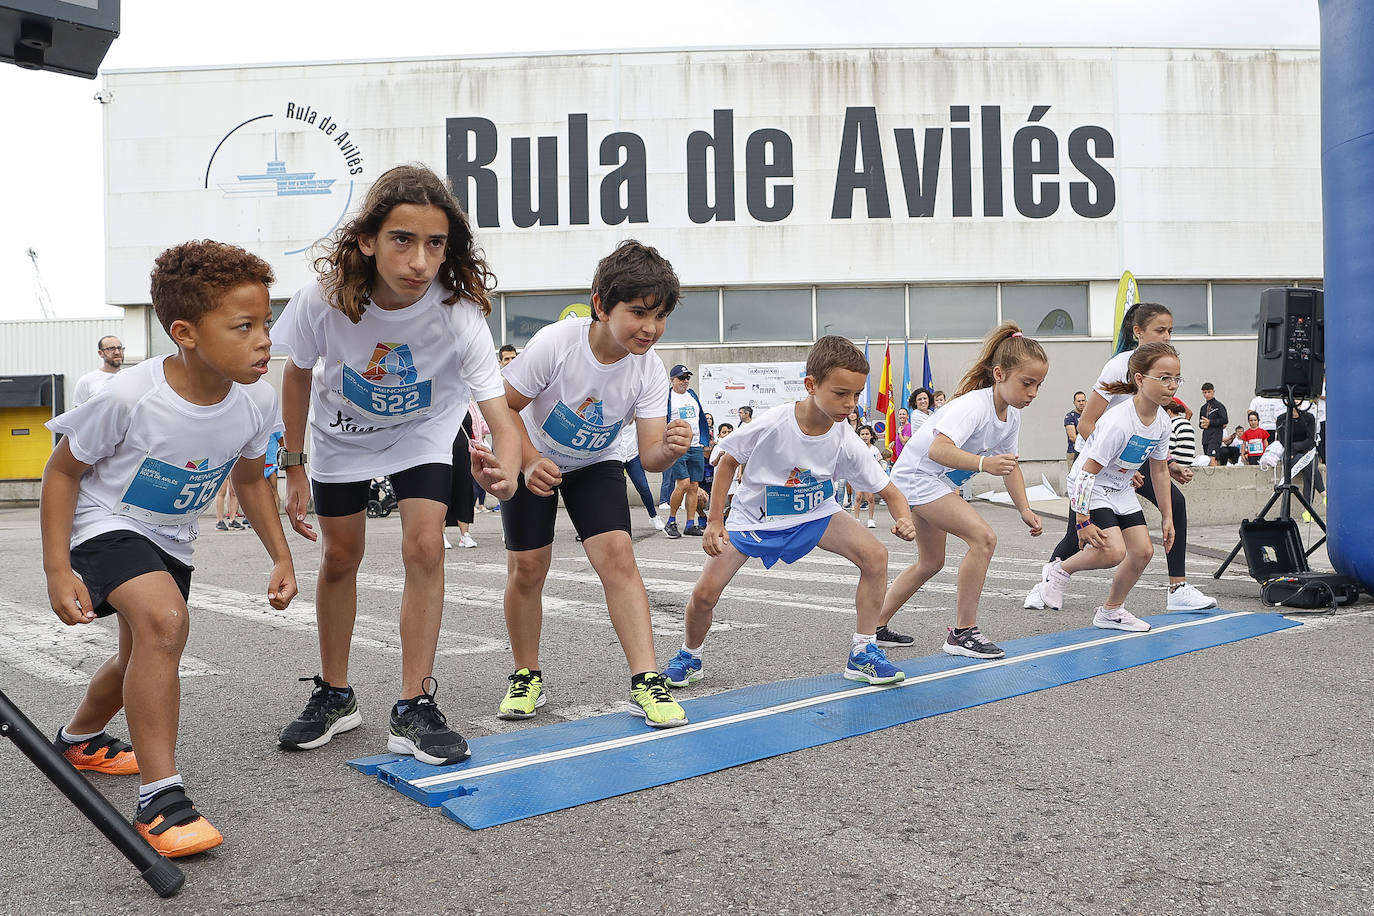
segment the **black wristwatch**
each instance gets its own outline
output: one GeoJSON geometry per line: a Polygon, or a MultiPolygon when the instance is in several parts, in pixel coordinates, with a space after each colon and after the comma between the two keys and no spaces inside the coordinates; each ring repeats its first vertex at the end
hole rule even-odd
{"type": "Polygon", "coordinates": [[[304,451],[298,452],[290,452],[284,446],[277,451],[277,466],[284,468],[295,466],[303,466],[307,464],[307,455],[304,451]]]}

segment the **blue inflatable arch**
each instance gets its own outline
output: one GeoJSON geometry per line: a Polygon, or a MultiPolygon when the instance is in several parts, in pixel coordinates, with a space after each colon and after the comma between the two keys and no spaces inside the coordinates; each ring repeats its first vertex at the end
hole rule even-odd
{"type": "Polygon", "coordinates": [[[1324,239],[1324,270],[1328,411],[1326,452],[1329,464],[1328,551],[1336,571],[1358,579],[1368,591],[1374,587],[1374,221],[1374,53],[1374,4],[1364,0],[1320,0],[1321,62],[1321,150],[1324,239]]]}

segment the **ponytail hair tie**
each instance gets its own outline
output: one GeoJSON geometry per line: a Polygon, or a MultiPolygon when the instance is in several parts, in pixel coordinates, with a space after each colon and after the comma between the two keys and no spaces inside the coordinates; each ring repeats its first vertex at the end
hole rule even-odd
{"type": "Polygon", "coordinates": [[[1023,337],[1023,332],[1017,331],[1010,336],[1013,338],[1018,338],[1023,337]]]}

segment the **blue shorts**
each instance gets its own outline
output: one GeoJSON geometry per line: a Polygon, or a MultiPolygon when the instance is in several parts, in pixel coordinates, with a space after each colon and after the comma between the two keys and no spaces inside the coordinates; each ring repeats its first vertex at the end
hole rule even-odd
{"type": "Polygon", "coordinates": [[[773,530],[726,531],[730,542],[739,552],[747,556],[760,559],[766,568],[771,568],[779,559],[789,564],[807,555],[816,547],[826,531],[831,520],[831,515],[795,527],[773,530]]]}
{"type": "Polygon", "coordinates": [[[677,459],[670,469],[670,478],[675,481],[686,478],[699,482],[703,481],[705,466],[703,448],[699,446],[693,446],[677,459]]]}

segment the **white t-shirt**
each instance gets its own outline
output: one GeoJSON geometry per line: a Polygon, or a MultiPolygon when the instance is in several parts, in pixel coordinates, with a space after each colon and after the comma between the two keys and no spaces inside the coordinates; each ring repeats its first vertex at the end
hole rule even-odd
{"type": "Polygon", "coordinates": [[[46,423],[50,430],[66,435],[74,458],[93,467],[81,479],[71,537],[73,547],[105,532],[126,530],[141,534],[177,560],[189,565],[198,531],[197,518],[210,503],[238,457],[264,456],[270,436],[279,423],[276,391],[267,382],[233,386],[220,403],[204,407],[184,401],[167,383],[163,368],[166,356],[152,359],[125,370],[104,389],[98,400],[75,408],[46,423]]]}
{"type": "Polygon", "coordinates": [[[679,394],[670,387],[668,408],[666,412],[673,419],[681,419],[687,421],[692,427],[692,439],[689,447],[700,447],[702,444],[700,436],[700,409],[697,401],[691,393],[686,392],[679,394]]]}
{"type": "MultiPolygon", "coordinates": [[[[1128,366],[1133,350],[1128,350],[1115,355],[1105,364],[1092,389],[1107,402],[1107,410],[1124,400],[1131,398],[1132,394],[1109,394],[1103,390],[1105,385],[1126,381],[1128,374],[1128,366]]],[[[1085,445],[1084,437],[1080,434],[1076,437],[1074,450],[1081,455],[1085,445]]]]}
{"type": "Polygon", "coordinates": [[[742,481],[735,496],[725,527],[731,531],[791,529],[843,510],[834,499],[834,479],[848,480],[857,492],[878,492],[888,484],[887,475],[864,443],[845,422],[837,423],[821,436],[804,435],[795,418],[795,402],[774,406],[750,423],[742,425],[716,445],[716,453],[728,454],[745,467],[742,481]]]}
{"type": "Polygon", "coordinates": [[[628,463],[639,456],[639,448],[636,427],[634,423],[623,425],[615,444],[614,452],[622,463],[628,463]]]}
{"type": "Polygon", "coordinates": [[[1170,428],[1169,416],[1161,407],[1150,424],[1141,423],[1132,400],[1110,408],[1104,413],[1075,462],[1070,475],[1080,474],[1085,462],[1091,458],[1103,467],[1096,475],[1095,491],[1119,491],[1130,487],[1133,476],[1149,458],[1163,460],[1167,459],[1170,428]]]}
{"type": "Polygon", "coordinates": [[[1260,416],[1260,427],[1270,432],[1271,436],[1275,431],[1277,418],[1282,415],[1285,409],[1283,399],[1262,397],[1257,396],[1250,402],[1249,410],[1254,411],[1260,416]]]}
{"type": "Polygon", "coordinates": [[[98,393],[114,378],[117,373],[106,372],[102,369],[97,369],[83,375],[78,379],[73,392],[73,407],[78,406],[88,401],[98,393]]]}
{"type": "Polygon", "coordinates": [[[452,446],[471,399],[481,402],[505,395],[492,338],[480,308],[465,299],[446,306],[440,301],[452,294],[435,281],[421,299],[406,308],[388,311],[369,303],[357,325],[326,302],[321,285],[316,281],[297,292],[272,330],[273,348],[286,353],[298,368],[312,368],[309,477],[329,483],[360,481],[428,463],[451,464],[452,446]]]}
{"type": "Polygon", "coordinates": [[[653,349],[642,355],[629,354],[609,365],[600,363],[593,354],[589,340],[592,318],[568,318],[539,329],[521,353],[504,370],[505,379],[516,391],[533,400],[520,413],[535,448],[565,472],[620,456],[616,443],[628,419],[631,429],[635,418],[660,418],[666,415],[668,384],[663,364],[653,349]]]}
{"type": "Polygon", "coordinates": [[[915,491],[918,477],[937,477],[957,488],[978,472],[952,469],[933,461],[929,453],[936,436],[942,433],[962,450],[980,456],[1017,453],[1021,419],[1019,410],[1007,405],[1005,421],[997,417],[991,387],[972,391],[951,400],[930,416],[904,447],[891,472],[892,480],[909,498],[915,491]]]}

